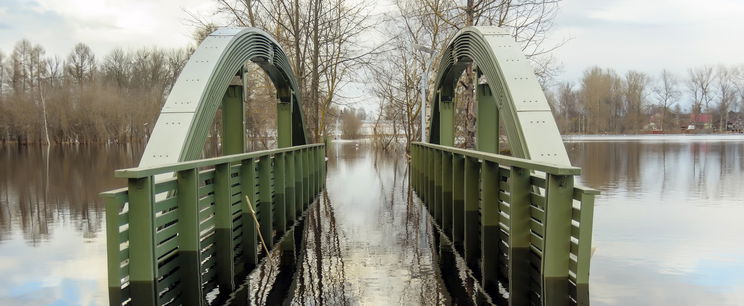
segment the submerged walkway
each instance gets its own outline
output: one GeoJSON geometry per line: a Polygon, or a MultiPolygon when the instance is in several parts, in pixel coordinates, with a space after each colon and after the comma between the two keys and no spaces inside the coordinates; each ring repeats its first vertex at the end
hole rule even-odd
{"type": "Polygon", "coordinates": [[[241,301],[231,300],[234,305],[244,304],[246,298],[256,304],[282,303],[320,305],[326,304],[339,305],[449,304],[451,298],[442,279],[437,253],[432,234],[434,230],[425,209],[408,187],[408,165],[404,156],[375,152],[369,142],[335,142],[328,147],[327,187],[317,204],[310,207],[304,222],[303,245],[294,271],[285,271],[283,280],[278,268],[260,267],[250,276],[246,286],[250,294],[241,301]],[[273,290],[272,286],[287,286],[281,282],[291,282],[288,288],[273,290]]]}

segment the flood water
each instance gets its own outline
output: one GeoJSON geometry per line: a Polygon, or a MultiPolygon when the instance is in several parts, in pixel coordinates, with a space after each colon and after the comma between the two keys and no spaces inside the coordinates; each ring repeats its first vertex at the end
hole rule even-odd
{"type": "Polygon", "coordinates": [[[635,138],[620,137],[586,138],[566,144],[573,164],[583,168],[582,183],[603,192],[596,200],[593,241],[596,250],[592,258],[590,284],[592,305],[744,305],[744,136],[677,136],[635,138]]]}
{"type": "MultiPolygon", "coordinates": [[[[590,292],[593,305],[744,305],[744,297],[744,193],[744,137],[705,137],[605,138],[578,138],[566,142],[573,164],[584,168],[580,182],[603,192],[596,200],[590,292]]],[[[329,148],[327,190],[309,211],[302,228],[303,242],[297,252],[297,263],[290,269],[264,265],[244,283],[249,301],[273,303],[286,298],[294,304],[332,305],[449,304],[458,300],[459,293],[477,291],[461,271],[443,266],[435,235],[421,206],[407,187],[407,164],[401,156],[374,152],[367,143],[339,142],[329,148]],[[464,288],[451,287],[459,282],[464,288]]],[[[55,146],[47,155],[46,150],[34,147],[20,149],[0,146],[0,276],[0,305],[105,305],[107,301],[104,209],[98,192],[124,185],[124,181],[113,179],[113,170],[137,164],[142,147],[55,146]]]]}

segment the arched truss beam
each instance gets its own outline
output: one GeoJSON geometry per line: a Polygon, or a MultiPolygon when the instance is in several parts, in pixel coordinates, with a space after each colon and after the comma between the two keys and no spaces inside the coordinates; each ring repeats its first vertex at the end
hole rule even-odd
{"type": "MultiPolygon", "coordinates": [[[[207,37],[191,56],[178,77],[160,113],[140,162],[140,167],[196,159],[200,157],[209,130],[230,84],[241,71],[246,61],[252,61],[262,68],[268,75],[276,88],[279,105],[283,104],[288,112],[284,119],[280,113],[278,121],[285,122],[286,126],[277,126],[280,146],[291,146],[307,144],[307,136],[304,127],[299,87],[286,55],[275,39],[263,31],[255,28],[219,28],[207,37]]],[[[246,131],[235,131],[242,135],[246,131]]]]}
{"type": "Polygon", "coordinates": [[[454,145],[454,115],[455,111],[453,98],[457,80],[468,66],[473,64],[486,79],[487,84],[478,85],[476,96],[479,108],[477,132],[479,141],[479,150],[494,152],[498,147],[498,127],[499,118],[503,121],[513,156],[564,165],[570,165],[569,159],[547,100],[530,64],[508,32],[497,27],[478,27],[463,28],[452,40],[442,56],[436,78],[436,89],[430,126],[430,142],[445,145],[454,145]],[[481,144],[495,141],[495,148],[484,149],[481,144]],[[495,138],[487,142],[486,137],[495,138]]]}

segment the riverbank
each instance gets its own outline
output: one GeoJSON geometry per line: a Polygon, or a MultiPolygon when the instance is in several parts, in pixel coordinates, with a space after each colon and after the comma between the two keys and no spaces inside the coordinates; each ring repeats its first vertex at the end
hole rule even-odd
{"type": "Polygon", "coordinates": [[[564,142],[580,142],[601,141],[605,142],[614,141],[646,141],[657,142],[661,141],[665,142],[672,141],[682,142],[691,141],[699,142],[700,141],[740,141],[744,140],[744,134],[639,134],[617,135],[609,135],[603,134],[601,135],[563,135],[562,137],[564,142]]]}

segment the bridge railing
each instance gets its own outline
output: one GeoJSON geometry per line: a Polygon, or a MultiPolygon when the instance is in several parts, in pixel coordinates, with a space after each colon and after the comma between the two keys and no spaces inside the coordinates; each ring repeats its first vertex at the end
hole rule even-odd
{"type": "Polygon", "coordinates": [[[427,207],[436,225],[453,244],[458,253],[464,258],[470,270],[479,278],[484,289],[491,296],[501,296],[499,287],[509,292],[510,305],[542,304],[549,305],[583,304],[588,302],[588,284],[591,247],[593,207],[596,190],[574,185],[574,176],[580,174],[580,168],[555,165],[507,156],[424,143],[413,143],[412,148],[412,186],[427,207]]]}
{"type": "Polygon", "coordinates": [[[325,146],[316,144],[191,161],[162,166],[117,170],[115,176],[128,179],[128,187],[103,193],[106,203],[109,298],[111,305],[133,304],[138,305],[200,305],[205,303],[207,294],[217,288],[222,292],[232,292],[239,277],[250,272],[266,254],[261,251],[261,240],[256,238],[262,236],[268,249],[294,226],[305,210],[314,200],[324,184],[325,170],[325,146]]]}

